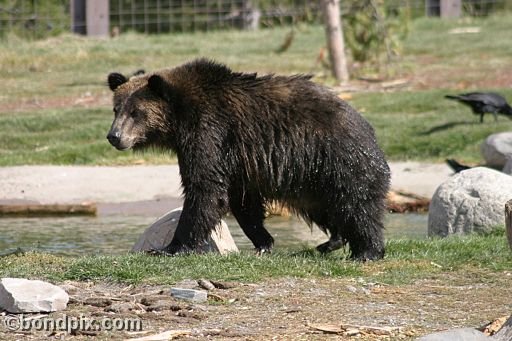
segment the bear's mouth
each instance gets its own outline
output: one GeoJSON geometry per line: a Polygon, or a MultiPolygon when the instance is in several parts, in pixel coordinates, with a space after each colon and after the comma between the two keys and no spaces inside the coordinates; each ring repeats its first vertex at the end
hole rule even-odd
{"type": "Polygon", "coordinates": [[[118,150],[121,151],[125,151],[133,147],[135,144],[133,140],[125,140],[121,138],[116,140],[113,139],[109,139],[110,144],[118,150]]]}
{"type": "Polygon", "coordinates": [[[121,151],[125,151],[130,149],[132,147],[118,146],[114,146],[117,150],[121,151]]]}

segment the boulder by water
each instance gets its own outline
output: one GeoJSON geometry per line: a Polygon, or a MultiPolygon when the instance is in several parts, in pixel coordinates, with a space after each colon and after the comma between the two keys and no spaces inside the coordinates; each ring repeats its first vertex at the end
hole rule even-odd
{"type": "MultiPolygon", "coordinates": [[[[171,242],[178,224],[182,209],[183,208],[178,208],[167,213],[146,229],[132,249],[133,252],[137,252],[157,250],[161,250],[171,242]]],[[[238,249],[231,235],[227,225],[222,219],[221,223],[217,226],[215,228],[208,239],[207,243],[201,251],[206,252],[218,252],[222,254],[226,254],[232,252],[238,252],[238,249]]]]}
{"type": "Polygon", "coordinates": [[[474,232],[490,232],[493,227],[503,226],[505,221],[504,212],[505,203],[512,198],[512,177],[503,173],[484,167],[477,167],[458,173],[440,185],[433,196],[429,209],[428,224],[428,236],[447,236],[453,234],[464,234],[474,232]]]}
{"type": "Polygon", "coordinates": [[[20,278],[2,278],[0,281],[0,308],[12,313],[45,312],[50,312],[64,310],[67,306],[69,299],[68,294],[61,288],[50,283],[38,280],[31,280],[20,278]]]}

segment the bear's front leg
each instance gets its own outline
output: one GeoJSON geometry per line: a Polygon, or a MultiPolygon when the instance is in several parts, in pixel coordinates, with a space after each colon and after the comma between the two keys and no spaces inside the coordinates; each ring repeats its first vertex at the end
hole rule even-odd
{"type": "Polygon", "coordinates": [[[228,211],[227,194],[220,192],[212,192],[204,191],[193,191],[189,194],[185,194],[185,199],[182,213],[172,241],[169,245],[164,248],[163,253],[173,255],[191,253],[199,253],[204,251],[204,247],[208,243],[208,239],[213,229],[220,223],[221,219],[228,211]]]}

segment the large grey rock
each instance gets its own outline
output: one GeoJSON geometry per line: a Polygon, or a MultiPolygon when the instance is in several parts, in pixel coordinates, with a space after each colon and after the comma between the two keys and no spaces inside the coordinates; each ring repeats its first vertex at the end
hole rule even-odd
{"type": "Polygon", "coordinates": [[[0,308],[12,313],[45,312],[59,311],[65,309],[69,300],[68,294],[61,288],[52,284],[38,280],[31,280],[19,278],[2,278],[0,281],[0,308]]]}
{"type": "Polygon", "coordinates": [[[469,328],[459,328],[461,329],[456,329],[434,333],[418,338],[417,341],[490,341],[491,339],[481,332],[475,329],[469,328]]]}
{"type": "Polygon", "coordinates": [[[428,236],[445,236],[453,234],[464,234],[474,232],[488,232],[494,227],[504,225],[504,204],[512,198],[512,177],[503,173],[484,167],[478,167],[463,171],[453,176],[438,187],[430,203],[428,221],[428,236]]]}
{"type": "Polygon", "coordinates": [[[504,167],[507,161],[507,155],[512,155],[512,132],[505,132],[501,133],[498,133],[488,136],[481,146],[481,151],[487,165],[491,167],[495,167],[501,169],[504,167]]]}
{"type": "MultiPolygon", "coordinates": [[[[154,250],[161,250],[171,242],[178,224],[182,209],[183,208],[177,208],[167,213],[146,229],[132,249],[133,252],[149,251],[154,250]]],[[[232,252],[238,252],[238,249],[231,235],[227,225],[222,219],[221,222],[213,231],[208,239],[207,243],[201,251],[206,252],[218,252],[221,254],[226,254],[232,252]]]]}

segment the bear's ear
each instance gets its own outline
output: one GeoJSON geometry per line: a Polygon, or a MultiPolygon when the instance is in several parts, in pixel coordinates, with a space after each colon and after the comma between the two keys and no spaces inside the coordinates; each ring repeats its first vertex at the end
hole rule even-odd
{"type": "Polygon", "coordinates": [[[150,90],[158,96],[167,101],[171,101],[173,90],[172,86],[159,75],[152,75],[148,80],[148,86],[150,90]]]}
{"type": "Polygon", "coordinates": [[[109,88],[113,91],[114,91],[121,85],[127,82],[128,80],[125,76],[119,73],[110,73],[108,76],[108,82],[109,88]]]}

